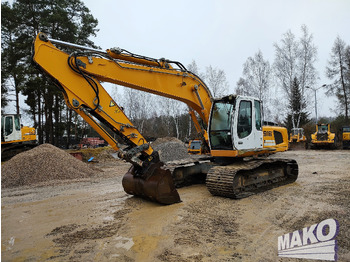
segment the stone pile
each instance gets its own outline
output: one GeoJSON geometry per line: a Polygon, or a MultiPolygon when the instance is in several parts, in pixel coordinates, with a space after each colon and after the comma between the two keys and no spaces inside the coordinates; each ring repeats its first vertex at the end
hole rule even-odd
{"type": "Polygon", "coordinates": [[[159,153],[161,161],[166,162],[177,160],[180,160],[189,158],[186,145],[181,140],[174,138],[159,138],[150,145],[159,153]]]}
{"type": "Polygon", "coordinates": [[[66,152],[50,144],[43,144],[31,150],[19,154],[3,164],[1,168],[1,178],[2,188],[13,187],[37,184],[40,183],[55,180],[78,179],[91,177],[97,172],[87,164],[75,158],[66,152]]]}

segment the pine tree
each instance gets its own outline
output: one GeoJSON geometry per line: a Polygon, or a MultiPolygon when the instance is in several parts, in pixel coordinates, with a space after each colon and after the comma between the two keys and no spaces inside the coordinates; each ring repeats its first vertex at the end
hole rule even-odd
{"type": "Polygon", "coordinates": [[[332,49],[331,56],[330,60],[328,61],[328,65],[326,69],[326,73],[328,78],[334,82],[330,85],[326,85],[328,89],[327,94],[336,95],[338,100],[339,106],[343,111],[347,122],[349,120],[350,102],[350,90],[349,73],[350,69],[349,54],[349,49],[347,52],[347,46],[345,42],[338,36],[335,41],[332,49]]]}
{"type": "MultiPolygon", "coordinates": [[[[62,119],[63,111],[65,107],[63,98],[61,92],[38,71],[31,65],[31,53],[32,43],[37,33],[42,32],[46,33],[49,37],[82,45],[95,47],[89,36],[96,35],[98,22],[90,13],[90,11],[81,0],[39,0],[35,1],[19,0],[15,0],[11,6],[6,2],[2,3],[2,70],[5,74],[6,78],[2,77],[3,83],[12,82],[14,85],[16,93],[21,92],[28,97],[26,101],[30,108],[29,113],[34,121],[34,125],[37,129],[40,143],[47,142],[52,143],[57,145],[57,138],[63,134],[62,119]]],[[[70,132],[71,118],[70,116],[66,124],[67,132],[70,132]]],[[[2,90],[8,89],[6,86],[2,86],[2,90]]],[[[17,111],[19,111],[19,105],[17,101],[17,111]]]]}
{"type": "Polygon", "coordinates": [[[288,114],[287,119],[284,121],[287,127],[289,131],[293,128],[298,128],[304,125],[308,122],[309,122],[308,115],[309,115],[305,110],[306,106],[304,100],[303,101],[301,90],[298,79],[295,77],[292,83],[291,91],[291,95],[289,101],[289,108],[290,114],[288,114]]]}

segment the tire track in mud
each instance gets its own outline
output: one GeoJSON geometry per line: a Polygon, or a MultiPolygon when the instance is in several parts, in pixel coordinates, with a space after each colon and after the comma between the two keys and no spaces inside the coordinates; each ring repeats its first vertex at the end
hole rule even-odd
{"type": "Polygon", "coordinates": [[[175,232],[174,236],[172,248],[166,248],[156,257],[162,261],[214,261],[229,261],[235,258],[239,258],[241,256],[231,248],[238,244],[238,226],[236,222],[236,217],[239,210],[231,199],[227,199],[218,197],[213,197],[208,194],[206,198],[192,203],[184,207],[178,215],[182,218],[167,230],[169,232],[175,232]]]}
{"type": "Polygon", "coordinates": [[[54,229],[44,237],[51,238],[59,249],[59,254],[50,258],[51,259],[64,258],[70,261],[83,261],[85,257],[84,254],[91,259],[91,252],[97,248],[96,240],[103,240],[108,241],[108,239],[118,234],[120,230],[126,223],[125,217],[131,210],[131,208],[124,208],[113,213],[114,219],[113,221],[107,221],[102,224],[92,228],[91,225],[81,224],[83,225],[73,224],[63,225],[54,229]]]}

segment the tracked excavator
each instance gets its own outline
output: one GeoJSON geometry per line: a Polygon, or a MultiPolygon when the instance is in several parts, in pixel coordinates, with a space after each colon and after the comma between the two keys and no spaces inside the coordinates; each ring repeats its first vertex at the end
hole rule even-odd
{"type": "MultiPolygon", "coordinates": [[[[162,59],[156,59],[134,54],[121,48],[112,48],[105,51],[52,39],[43,33],[39,33],[34,41],[33,48],[33,62],[39,69],[50,76],[63,94],[67,105],[75,111],[87,122],[118,152],[118,157],[132,164],[130,170],[124,175],[122,183],[125,191],[130,194],[141,197],[163,204],[170,204],[182,202],[176,188],[204,179],[207,187],[211,194],[224,197],[239,198],[295,181],[298,175],[298,166],[295,160],[258,157],[278,151],[278,144],[264,146],[264,139],[261,101],[256,98],[234,95],[214,99],[206,84],[197,76],[189,71],[179,62],[162,59]],[[211,154],[202,159],[175,164],[164,165],[160,160],[159,155],[131,122],[117,103],[106,91],[101,84],[103,82],[112,83],[173,99],[186,103],[193,121],[207,151],[211,154]],[[103,123],[116,133],[118,141],[104,129],[100,123],[103,123]],[[55,46],[65,46],[65,50],[71,49],[71,53],[64,52],[55,46]],[[121,143],[128,146],[122,149],[121,143]]],[[[283,136],[269,127],[268,131],[280,137],[280,144],[283,144],[283,136]]]]}
{"type": "Polygon", "coordinates": [[[38,145],[37,140],[37,133],[34,127],[23,126],[21,122],[21,116],[17,114],[3,114],[1,117],[1,161],[6,161],[10,159],[14,156],[22,152],[32,149],[38,145]]]}

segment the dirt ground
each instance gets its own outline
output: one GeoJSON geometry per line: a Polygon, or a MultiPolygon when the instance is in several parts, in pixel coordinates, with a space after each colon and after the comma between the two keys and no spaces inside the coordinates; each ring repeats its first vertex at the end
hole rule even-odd
{"type": "Polygon", "coordinates": [[[121,180],[129,165],[121,162],[110,162],[96,165],[104,171],[94,178],[62,182],[53,186],[45,184],[33,187],[21,187],[1,190],[1,249],[2,261],[239,261],[307,261],[302,259],[279,258],[277,254],[277,237],[295,231],[330,218],[336,219],[339,223],[339,232],[336,238],[338,246],[338,261],[350,261],[350,151],[336,150],[332,151],[320,150],[308,150],[306,151],[289,151],[273,156],[296,159],[299,165],[299,177],[295,183],[239,200],[211,196],[204,184],[178,189],[182,202],[178,204],[163,206],[138,198],[127,195],[121,185],[121,180]]]}

